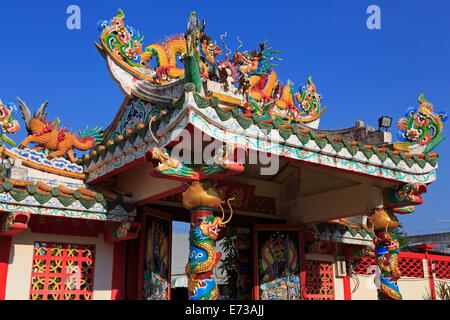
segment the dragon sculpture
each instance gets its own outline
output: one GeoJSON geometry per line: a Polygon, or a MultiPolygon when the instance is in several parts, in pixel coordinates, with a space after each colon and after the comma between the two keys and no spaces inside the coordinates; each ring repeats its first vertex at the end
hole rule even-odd
{"type": "Polygon", "coordinates": [[[229,218],[225,221],[225,213],[222,206],[224,202],[216,190],[212,179],[221,179],[228,175],[237,174],[243,171],[243,165],[228,160],[229,149],[225,146],[218,149],[214,157],[203,164],[185,164],[181,160],[173,158],[170,151],[164,148],[151,148],[146,152],[145,159],[151,164],[150,175],[154,177],[172,179],[190,183],[182,195],[183,206],[189,210],[191,215],[190,250],[186,273],[188,277],[188,286],[189,300],[213,300],[217,298],[217,288],[214,278],[214,270],[221,256],[215,251],[215,242],[219,236],[219,232],[231,219],[233,213],[230,203],[235,198],[229,198],[227,202],[230,212],[229,218]],[[214,212],[220,208],[222,212],[222,217],[214,217],[214,212]]]}
{"type": "Polygon", "coordinates": [[[420,105],[417,107],[412,107],[408,109],[404,117],[398,121],[399,133],[399,138],[401,142],[397,142],[396,145],[409,147],[413,151],[416,153],[429,153],[441,142],[446,138],[440,134],[443,132],[443,123],[447,121],[448,117],[443,111],[434,111],[433,105],[424,99],[424,94],[421,94],[418,99],[420,105]]]}
{"type": "Polygon", "coordinates": [[[426,192],[427,192],[427,188],[426,184],[420,183],[408,183],[410,184],[405,184],[397,188],[387,188],[383,191],[384,205],[386,207],[395,208],[411,206],[422,204],[424,200],[422,199],[421,195],[426,192]]]}
{"type": "Polygon", "coordinates": [[[216,179],[225,172],[241,173],[244,167],[239,163],[233,162],[228,159],[229,152],[226,147],[222,146],[218,150],[216,155],[206,163],[199,165],[191,164],[187,164],[171,156],[171,151],[165,148],[151,147],[146,153],[145,158],[151,165],[150,173],[154,176],[167,178],[176,180],[187,181],[210,179],[216,179]]]}
{"type": "Polygon", "coordinates": [[[270,47],[266,49],[266,42],[260,44],[259,51],[246,51],[242,53],[236,51],[233,57],[233,63],[238,66],[238,70],[241,78],[239,81],[241,90],[244,94],[248,93],[247,112],[256,112],[266,116],[265,119],[271,119],[276,118],[284,124],[299,122],[310,122],[315,120],[325,112],[326,108],[321,106],[321,102],[322,96],[317,93],[316,87],[312,80],[309,76],[307,86],[302,86],[302,93],[295,93],[293,81],[288,80],[284,87],[279,81],[276,73],[272,68],[277,65],[272,62],[279,59],[272,55],[281,51],[274,50],[270,47]]]}
{"type": "MultiPolygon", "coordinates": [[[[136,68],[151,76],[148,80],[160,84],[167,84],[174,80],[179,79],[185,75],[185,70],[177,65],[178,61],[182,61],[186,55],[187,47],[185,35],[177,35],[166,38],[166,40],[159,43],[155,43],[147,46],[143,49],[143,37],[131,26],[125,25],[124,20],[125,16],[122,10],[118,9],[118,15],[110,20],[103,20],[98,23],[98,27],[101,32],[100,39],[107,49],[122,61],[131,67],[136,68]],[[153,67],[151,61],[154,57],[153,67]]],[[[200,30],[199,43],[201,57],[200,61],[201,77],[208,77],[216,63],[215,57],[221,53],[220,49],[212,39],[205,34],[205,23],[204,21],[200,30]]]]}
{"type": "Polygon", "coordinates": [[[9,102],[6,106],[0,99],[0,131],[1,129],[0,146],[1,150],[4,150],[4,146],[3,141],[14,147],[15,142],[6,135],[7,133],[12,134],[16,133],[20,128],[19,124],[15,119],[14,121],[13,112],[16,106],[9,102]]]}
{"type": "Polygon", "coordinates": [[[31,112],[26,103],[19,99],[19,107],[22,113],[29,136],[20,143],[19,148],[24,149],[28,144],[33,143],[38,144],[32,149],[37,151],[44,150],[49,150],[48,159],[64,156],[66,153],[72,163],[77,162],[73,149],[83,150],[88,150],[94,147],[103,137],[103,132],[101,128],[85,129],[83,132],[79,132],[78,136],[70,132],[67,132],[65,128],[59,128],[59,121],[51,122],[47,122],[45,110],[49,101],[43,103],[35,114],[31,117],[31,112]]]}
{"type": "Polygon", "coordinates": [[[188,277],[188,291],[190,300],[213,300],[217,299],[217,287],[214,280],[213,271],[220,259],[221,254],[216,252],[215,247],[215,242],[218,238],[220,229],[224,227],[231,219],[233,213],[231,207],[230,202],[234,198],[228,199],[227,203],[230,209],[230,217],[225,221],[225,214],[221,205],[223,202],[218,194],[210,183],[206,182],[193,181],[191,185],[183,194],[183,205],[191,211],[191,228],[189,237],[190,245],[190,252],[188,262],[186,266],[186,273],[188,277]],[[213,216],[213,211],[219,208],[222,210],[222,217],[213,216]]]}
{"type": "Polygon", "coordinates": [[[277,66],[274,62],[281,59],[274,56],[278,51],[266,46],[268,41],[259,44],[259,49],[250,51],[239,51],[243,43],[238,39],[240,44],[233,54],[227,47],[223,38],[224,34],[220,37],[224,48],[220,48],[213,39],[205,33],[205,21],[200,25],[193,11],[187,26],[191,28],[186,34],[171,36],[162,41],[144,47],[143,38],[137,30],[124,23],[125,14],[119,8],[117,16],[109,20],[100,21],[97,26],[101,32],[100,39],[103,46],[97,45],[102,52],[107,51],[114,60],[130,71],[136,77],[160,85],[168,84],[184,77],[189,82],[193,82],[186,70],[191,70],[194,64],[198,65],[200,78],[222,83],[224,92],[231,92],[241,99],[240,112],[246,116],[257,114],[263,122],[271,123],[275,118],[281,125],[289,125],[299,123],[309,123],[315,121],[325,112],[326,108],[321,105],[322,96],[317,93],[317,89],[310,76],[307,83],[298,93],[294,88],[294,83],[290,80],[284,85],[279,81],[277,73],[273,68],[277,66]],[[224,59],[219,58],[225,50],[229,50],[224,59]]]}
{"type": "Polygon", "coordinates": [[[132,67],[143,68],[143,66],[140,62],[140,55],[142,52],[142,46],[143,36],[140,36],[139,32],[132,27],[124,24],[123,20],[125,16],[122,10],[118,8],[118,15],[110,20],[103,20],[98,22],[98,28],[101,32],[100,39],[113,54],[132,67]]]}
{"type": "Polygon", "coordinates": [[[368,227],[374,231],[375,235],[374,243],[375,249],[376,263],[381,272],[379,279],[380,280],[379,299],[382,300],[402,300],[402,296],[399,289],[397,282],[401,275],[401,273],[398,267],[398,256],[400,249],[400,245],[397,236],[397,231],[399,226],[399,222],[396,216],[393,214],[392,209],[382,207],[372,210],[372,211],[368,219],[368,227]]]}
{"type": "Polygon", "coordinates": [[[400,245],[398,239],[398,234],[399,221],[394,213],[401,214],[406,214],[412,211],[407,209],[415,205],[423,203],[422,194],[427,192],[427,185],[420,183],[412,183],[410,184],[405,184],[396,188],[386,188],[383,192],[383,206],[378,208],[372,209],[368,218],[368,228],[372,230],[375,234],[374,243],[374,250],[376,259],[376,263],[381,272],[379,278],[380,282],[379,297],[380,300],[390,299],[401,300],[402,296],[398,287],[397,282],[401,275],[398,265],[398,256],[400,249],[400,245]]]}

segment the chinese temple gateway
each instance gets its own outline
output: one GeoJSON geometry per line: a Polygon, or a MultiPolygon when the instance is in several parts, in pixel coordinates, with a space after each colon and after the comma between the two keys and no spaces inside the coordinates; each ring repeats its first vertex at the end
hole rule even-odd
{"type": "Polygon", "coordinates": [[[38,108],[17,100],[29,136],[16,147],[10,136],[20,128],[13,116],[13,106],[1,104],[2,164],[0,189],[0,299],[76,300],[105,299],[139,299],[160,300],[174,298],[171,286],[172,221],[190,222],[188,257],[186,262],[187,292],[188,299],[262,299],[279,300],[322,299],[421,299],[426,290],[436,299],[435,285],[450,278],[450,259],[429,254],[429,246],[423,246],[423,253],[400,252],[398,214],[412,213],[415,206],[421,204],[428,185],[436,180],[438,156],[434,149],[445,138],[441,135],[446,117],[420,94],[418,105],[410,109],[397,123],[400,130],[399,141],[393,142],[390,132],[375,130],[358,120],[352,129],[320,130],[319,123],[326,110],[313,80],[310,76],[303,87],[296,89],[292,81],[279,79],[275,69],[279,53],[265,42],[245,52],[241,41],[234,51],[228,48],[226,34],[217,42],[207,35],[205,25],[191,12],[185,33],[151,44],[144,44],[142,34],[125,23],[125,16],[121,9],[113,19],[99,22],[100,40],[95,44],[111,76],[123,92],[124,99],[108,128],[88,128],[77,134],[63,128],[58,119],[52,122],[46,119],[46,102],[38,108]],[[216,278],[221,272],[227,281],[219,285],[216,278]],[[86,151],[80,159],[76,157],[74,149],[86,151]],[[224,251],[221,255],[215,248],[219,240],[224,251]]]}

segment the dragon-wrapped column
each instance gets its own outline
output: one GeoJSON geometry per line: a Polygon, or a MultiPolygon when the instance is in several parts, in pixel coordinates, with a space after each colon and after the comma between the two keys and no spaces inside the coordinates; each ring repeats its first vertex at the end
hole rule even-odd
{"type": "Polygon", "coordinates": [[[427,191],[426,184],[414,183],[412,184],[405,184],[396,188],[386,188],[383,192],[383,204],[378,207],[371,210],[368,219],[368,227],[374,231],[374,251],[376,263],[380,270],[378,296],[379,300],[402,300],[402,296],[399,289],[398,284],[401,274],[399,267],[399,259],[400,245],[398,237],[399,235],[399,221],[395,213],[400,214],[412,213],[414,210],[414,206],[423,203],[421,195],[427,191]]]}
{"type": "Polygon", "coordinates": [[[370,223],[375,235],[374,244],[375,248],[374,249],[376,263],[380,270],[379,280],[380,286],[378,290],[378,296],[379,300],[402,300],[402,296],[399,289],[397,281],[400,279],[401,275],[398,265],[398,257],[400,249],[400,245],[397,237],[398,233],[399,221],[390,208],[380,207],[382,208],[373,209],[369,217],[369,223],[370,223]]]}
{"type": "Polygon", "coordinates": [[[191,224],[189,236],[189,247],[190,251],[186,271],[188,278],[188,288],[189,300],[213,300],[217,299],[218,291],[214,276],[214,269],[219,261],[221,254],[216,252],[215,244],[219,231],[231,218],[231,214],[227,221],[224,221],[224,212],[221,206],[222,201],[217,193],[210,183],[194,181],[183,194],[183,205],[190,211],[191,217],[191,224]],[[214,212],[220,208],[222,209],[222,217],[218,217],[214,216],[214,212]]]}
{"type": "Polygon", "coordinates": [[[230,210],[230,215],[226,221],[222,204],[224,203],[214,187],[216,180],[223,179],[228,176],[241,173],[244,169],[242,164],[228,159],[228,152],[226,148],[219,150],[211,163],[198,165],[186,164],[179,160],[172,158],[169,150],[153,147],[146,152],[146,160],[151,163],[150,173],[153,177],[170,179],[187,183],[187,187],[181,196],[184,207],[190,211],[191,219],[191,224],[189,241],[190,247],[189,260],[185,270],[188,277],[188,291],[190,300],[212,300],[217,299],[218,292],[214,277],[214,270],[221,256],[215,251],[215,244],[220,230],[232,219],[232,209],[230,203],[234,198],[227,199],[227,204],[230,210]],[[214,212],[219,210],[223,213],[221,217],[214,216],[214,212]]]}

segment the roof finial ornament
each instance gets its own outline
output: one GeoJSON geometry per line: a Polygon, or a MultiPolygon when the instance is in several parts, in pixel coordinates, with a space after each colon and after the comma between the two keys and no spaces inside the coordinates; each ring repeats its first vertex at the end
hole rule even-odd
{"type": "Polygon", "coordinates": [[[395,146],[400,149],[406,149],[413,153],[429,153],[441,142],[446,138],[442,134],[444,124],[442,123],[446,122],[448,117],[446,113],[434,110],[434,106],[424,98],[424,94],[421,93],[418,98],[419,106],[415,107],[409,107],[403,118],[398,121],[397,125],[399,129],[399,138],[400,142],[395,143],[395,146]]]}

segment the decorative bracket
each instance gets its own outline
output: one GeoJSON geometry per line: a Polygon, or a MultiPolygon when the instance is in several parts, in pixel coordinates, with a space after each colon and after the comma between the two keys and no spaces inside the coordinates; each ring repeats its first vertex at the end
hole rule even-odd
{"type": "Polygon", "coordinates": [[[104,234],[104,242],[116,242],[129,240],[137,238],[142,224],[135,222],[124,222],[119,224],[115,224],[111,226],[106,227],[104,234]]]}
{"type": "Polygon", "coordinates": [[[30,217],[30,213],[16,211],[18,212],[11,212],[5,213],[0,216],[0,236],[12,236],[21,232],[28,228],[28,224],[30,217]]]}
{"type": "MultiPolygon", "coordinates": [[[[388,188],[383,191],[383,198],[384,206],[388,208],[398,208],[412,206],[422,204],[424,201],[421,195],[427,192],[427,185],[422,183],[413,183],[409,184],[405,184],[397,188],[388,188]]],[[[395,213],[408,213],[406,212],[397,212],[395,213]]]]}

